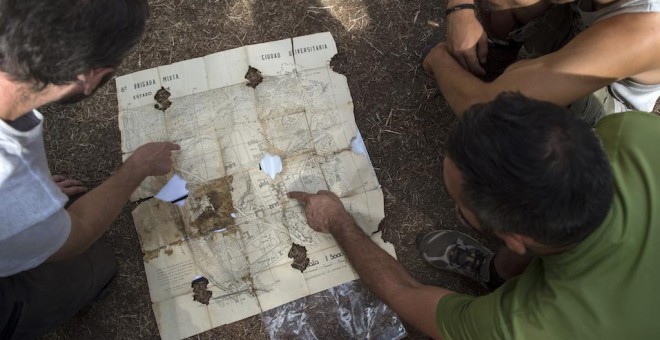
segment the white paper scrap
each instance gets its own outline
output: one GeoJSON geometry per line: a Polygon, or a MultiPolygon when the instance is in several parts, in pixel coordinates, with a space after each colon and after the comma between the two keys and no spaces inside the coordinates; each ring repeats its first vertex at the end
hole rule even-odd
{"type": "Polygon", "coordinates": [[[260,163],[261,169],[273,179],[275,179],[275,176],[282,171],[282,162],[280,157],[276,155],[272,155],[266,152],[263,158],[260,163]]]}
{"type": "Polygon", "coordinates": [[[360,154],[364,156],[371,162],[367,149],[360,132],[356,127],[356,135],[351,142],[351,147],[353,152],[360,154]]]}
{"type": "Polygon", "coordinates": [[[182,207],[185,203],[185,198],[189,193],[186,187],[187,182],[175,174],[168,182],[154,197],[161,200],[172,203],[182,207]]]}

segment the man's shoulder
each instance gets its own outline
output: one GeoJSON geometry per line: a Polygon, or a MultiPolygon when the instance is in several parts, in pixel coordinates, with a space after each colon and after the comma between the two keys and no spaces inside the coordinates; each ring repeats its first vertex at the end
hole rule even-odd
{"type": "Polygon", "coordinates": [[[501,296],[496,292],[477,297],[463,294],[453,294],[445,296],[440,300],[436,309],[436,322],[441,333],[445,338],[454,339],[495,339],[504,337],[503,328],[501,323],[507,316],[502,314],[499,304],[501,296]]]}
{"type": "Polygon", "coordinates": [[[0,199],[3,203],[0,207],[0,213],[3,217],[3,226],[0,230],[0,240],[8,238],[44,220],[56,212],[62,209],[68,198],[60,191],[50,176],[42,144],[27,151],[24,150],[24,146],[11,138],[0,138],[0,199]]]}
{"type": "MultiPolygon", "coordinates": [[[[578,1],[576,7],[584,25],[591,26],[597,23],[603,22],[611,18],[627,14],[637,14],[656,13],[660,12],[660,2],[656,0],[618,0],[620,1],[615,1],[604,7],[596,10],[592,10],[592,1],[578,1]]],[[[624,21],[639,20],[639,16],[624,16],[624,21]]]]}
{"type": "Polygon", "coordinates": [[[655,52],[659,43],[657,37],[654,31],[660,22],[660,2],[655,1],[653,5],[642,5],[638,6],[648,9],[647,11],[638,10],[634,11],[624,7],[612,11],[594,20],[594,22],[586,25],[578,37],[585,38],[589,42],[593,37],[597,41],[602,42],[607,40],[612,47],[616,47],[616,51],[620,53],[644,51],[651,52],[655,52]],[[631,39],[635,40],[635,44],[630,44],[631,39]]]}
{"type": "MultiPolygon", "coordinates": [[[[519,277],[510,280],[493,292],[478,297],[456,294],[447,296],[440,300],[436,313],[439,330],[449,338],[484,339],[499,339],[504,338],[535,339],[598,338],[589,335],[588,330],[584,329],[583,324],[593,324],[590,319],[591,305],[578,298],[582,295],[579,288],[572,285],[576,282],[570,282],[555,278],[549,279],[544,262],[537,258],[519,277]]],[[[603,335],[599,330],[593,330],[593,334],[603,335]]]]}
{"type": "MultiPolygon", "coordinates": [[[[19,173],[26,168],[18,167],[7,173],[4,168],[0,176],[0,198],[3,203],[0,209],[0,213],[3,217],[3,226],[0,230],[0,239],[4,239],[14,235],[46,219],[53,214],[63,208],[67,198],[60,192],[58,187],[47,178],[37,178],[34,173],[19,173]]],[[[1,161],[2,157],[0,157],[0,166],[4,166],[1,161]]]]}
{"type": "MultiPolygon", "coordinates": [[[[439,301],[436,315],[439,329],[447,338],[468,339],[507,339],[518,338],[523,339],[546,338],[562,333],[557,327],[561,323],[557,321],[564,313],[554,313],[558,310],[554,305],[554,293],[545,285],[542,265],[534,261],[527,270],[520,276],[510,280],[493,292],[478,297],[459,294],[448,295],[439,301]]],[[[563,320],[569,322],[565,327],[570,328],[570,320],[563,320]]]]}
{"type": "Polygon", "coordinates": [[[638,111],[629,111],[614,114],[607,116],[598,122],[595,128],[596,134],[601,138],[606,151],[611,158],[616,153],[632,149],[655,149],[658,139],[658,133],[660,130],[660,117],[654,114],[638,111]]]}

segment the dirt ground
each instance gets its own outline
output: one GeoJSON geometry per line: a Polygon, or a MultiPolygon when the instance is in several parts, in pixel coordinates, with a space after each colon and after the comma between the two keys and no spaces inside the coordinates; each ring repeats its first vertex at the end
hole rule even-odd
{"type": "MultiPolygon", "coordinates": [[[[394,244],[399,259],[420,282],[446,287],[456,291],[476,294],[485,293],[479,286],[456,275],[435,271],[418,257],[415,244],[418,236],[438,228],[457,228],[459,224],[453,215],[452,204],[442,183],[442,164],[445,137],[456,120],[433,82],[421,69],[419,61],[420,52],[433,38],[444,34],[444,1],[397,0],[152,0],[152,13],[146,36],[138,51],[129,57],[118,71],[119,75],[206,55],[240,46],[328,31],[334,36],[339,50],[334,70],[347,76],[354,104],[355,118],[364,138],[385,196],[386,217],[381,224],[386,239],[394,244]]],[[[117,339],[158,338],[159,334],[151,307],[141,252],[130,213],[135,204],[126,207],[104,238],[114,248],[120,269],[110,294],[97,304],[83,310],[73,319],[47,335],[44,339],[117,339]]],[[[87,101],[72,107],[47,107],[42,110],[46,117],[46,146],[52,172],[80,179],[91,189],[113,173],[121,165],[120,138],[117,120],[117,103],[114,82],[87,101]]],[[[206,332],[196,337],[203,339],[267,339],[260,317],[256,316],[206,332]]],[[[408,326],[409,339],[421,339],[426,337],[408,326]]]]}

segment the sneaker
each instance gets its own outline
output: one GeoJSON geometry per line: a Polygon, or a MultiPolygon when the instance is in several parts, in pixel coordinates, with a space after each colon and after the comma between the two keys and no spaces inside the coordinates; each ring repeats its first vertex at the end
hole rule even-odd
{"type": "Polygon", "coordinates": [[[475,280],[480,283],[485,287],[489,288],[490,274],[490,266],[494,256],[494,252],[486,248],[473,238],[460,232],[451,230],[437,230],[426,235],[418,242],[418,249],[422,258],[434,267],[439,269],[452,271],[475,280]]]}

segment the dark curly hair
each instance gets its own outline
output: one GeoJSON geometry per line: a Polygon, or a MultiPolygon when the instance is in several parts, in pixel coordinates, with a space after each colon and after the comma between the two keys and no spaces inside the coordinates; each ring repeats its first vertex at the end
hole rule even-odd
{"type": "Polygon", "coordinates": [[[447,141],[448,155],[462,173],[463,179],[463,195],[469,208],[474,212],[483,227],[493,231],[515,233],[530,237],[536,241],[549,246],[565,246],[577,243],[586,237],[602,223],[609,211],[613,198],[613,173],[600,140],[587,124],[572,117],[565,108],[551,103],[531,99],[515,93],[500,94],[493,102],[470,108],[461,118],[447,141]]]}
{"type": "Polygon", "coordinates": [[[0,70],[9,76],[13,81],[33,82],[36,88],[42,88],[49,84],[61,85],[74,81],[78,75],[99,67],[116,67],[138,44],[144,32],[146,20],[149,14],[147,0],[0,0],[0,70]]]}

